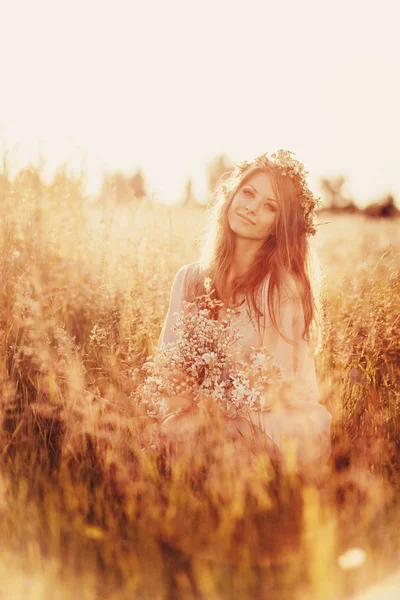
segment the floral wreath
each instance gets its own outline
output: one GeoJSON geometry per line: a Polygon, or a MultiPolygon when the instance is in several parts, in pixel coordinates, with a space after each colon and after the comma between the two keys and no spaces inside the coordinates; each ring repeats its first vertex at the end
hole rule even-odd
{"type": "Polygon", "coordinates": [[[302,199],[301,203],[304,213],[306,235],[315,235],[318,225],[315,212],[315,209],[321,206],[322,202],[321,198],[313,194],[309,188],[306,179],[309,172],[305,170],[304,164],[293,157],[294,152],[288,150],[280,149],[277,152],[272,154],[269,159],[267,152],[257,157],[251,161],[241,161],[234,167],[233,176],[239,176],[250,167],[256,166],[263,167],[275,165],[279,168],[282,175],[284,176],[288,175],[292,180],[296,182],[301,190],[302,199]]]}

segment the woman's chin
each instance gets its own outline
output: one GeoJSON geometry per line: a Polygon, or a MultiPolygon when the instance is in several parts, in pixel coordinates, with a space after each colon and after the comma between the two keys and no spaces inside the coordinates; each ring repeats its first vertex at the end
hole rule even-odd
{"type": "Polygon", "coordinates": [[[242,222],[237,222],[235,219],[235,222],[231,222],[229,225],[232,232],[237,235],[242,236],[248,237],[248,228],[246,228],[246,224],[242,222]]]}

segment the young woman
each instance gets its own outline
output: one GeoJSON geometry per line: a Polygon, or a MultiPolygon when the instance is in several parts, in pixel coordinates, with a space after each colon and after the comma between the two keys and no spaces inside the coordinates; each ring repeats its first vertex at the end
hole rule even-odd
{"type": "MultiPolygon", "coordinates": [[[[256,426],[282,458],[290,445],[295,446],[298,468],[324,464],[330,455],[330,437],[331,415],[321,404],[316,375],[314,356],[319,341],[317,281],[313,272],[309,239],[316,231],[314,210],[319,200],[309,190],[303,165],[293,157],[290,151],[280,150],[269,158],[267,153],[249,162],[239,163],[228,178],[220,181],[208,233],[199,262],[186,265],[179,270],[173,283],[169,308],[159,341],[159,346],[176,340],[174,313],[183,310],[183,300],[193,302],[194,298],[204,293],[204,279],[209,276],[215,297],[224,302],[224,309],[234,307],[236,311],[232,324],[242,336],[237,345],[238,356],[248,358],[253,348],[267,347],[273,358],[284,368],[285,388],[284,401],[278,402],[270,410],[252,412],[249,419],[238,417],[226,419],[227,432],[233,436],[249,436],[256,426]]],[[[198,413],[192,409],[190,395],[169,398],[170,413],[161,425],[162,435],[171,440],[186,442],[199,425],[198,413]]]]}

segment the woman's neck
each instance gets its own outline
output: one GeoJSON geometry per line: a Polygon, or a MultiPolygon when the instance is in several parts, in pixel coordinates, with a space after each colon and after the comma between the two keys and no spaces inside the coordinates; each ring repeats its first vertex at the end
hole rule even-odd
{"type": "Polygon", "coordinates": [[[237,277],[246,275],[249,271],[254,261],[254,259],[263,242],[259,240],[251,240],[240,238],[235,239],[235,247],[229,274],[228,279],[232,281],[237,277]]]}
{"type": "Polygon", "coordinates": [[[248,240],[240,238],[237,238],[235,242],[235,248],[231,263],[224,288],[225,290],[225,301],[231,302],[232,296],[232,291],[233,283],[236,278],[246,276],[250,270],[262,242],[254,240],[248,240]]]}

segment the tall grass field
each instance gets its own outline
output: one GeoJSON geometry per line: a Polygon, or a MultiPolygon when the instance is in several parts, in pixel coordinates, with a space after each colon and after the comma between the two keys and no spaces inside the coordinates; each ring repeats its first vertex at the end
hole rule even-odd
{"type": "Polygon", "coordinates": [[[395,219],[369,219],[362,215],[324,215],[315,242],[320,256],[323,278],[325,329],[323,347],[315,360],[323,404],[332,413],[332,452],[321,484],[317,486],[293,474],[280,474],[262,452],[253,457],[240,445],[223,441],[217,429],[205,423],[183,456],[172,456],[166,451],[149,451],[154,424],[132,399],[142,376],[141,366],[154,349],[167,311],[172,280],[180,267],[199,258],[199,239],[207,220],[204,208],[169,207],[144,201],[90,203],[83,193],[81,182],[61,169],[50,185],[44,184],[39,171],[29,167],[11,178],[5,169],[0,176],[0,599],[152,600],[189,599],[221,600],[341,600],[384,578],[400,560],[400,278],[400,221],[395,219]]]}

